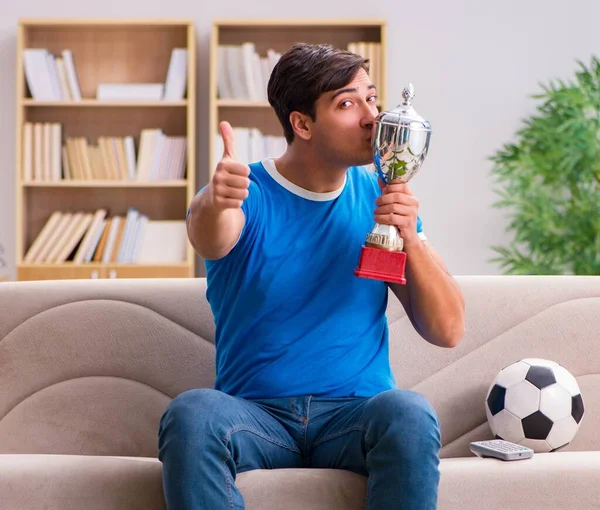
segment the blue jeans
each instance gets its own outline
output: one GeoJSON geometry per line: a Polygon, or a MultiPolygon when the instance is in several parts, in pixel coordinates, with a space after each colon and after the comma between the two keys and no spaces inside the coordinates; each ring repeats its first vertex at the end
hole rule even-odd
{"type": "Polygon", "coordinates": [[[177,510],[244,509],[244,501],[235,483],[237,473],[255,469],[300,468],[334,468],[348,470],[368,476],[366,506],[367,510],[432,510],[436,509],[439,477],[439,450],[441,446],[438,417],[423,395],[409,390],[389,390],[370,398],[318,398],[310,396],[286,398],[247,400],[231,396],[213,389],[188,390],[174,398],[161,418],[158,436],[159,458],[163,465],[163,485],[167,508],[177,510]]]}

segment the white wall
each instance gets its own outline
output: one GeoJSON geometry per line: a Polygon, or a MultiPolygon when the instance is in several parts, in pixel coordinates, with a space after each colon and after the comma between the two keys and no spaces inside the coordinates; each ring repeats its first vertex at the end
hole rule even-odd
{"type": "Polygon", "coordinates": [[[190,17],[196,21],[198,37],[199,74],[198,149],[198,184],[206,182],[208,120],[207,116],[208,46],[211,19],[231,17],[291,17],[354,18],[358,17],[387,18],[389,23],[388,98],[393,104],[399,101],[402,88],[411,80],[416,89],[415,108],[432,123],[433,131],[430,155],[411,186],[420,201],[424,227],[432,244],[440,251],[453,274],[497,274],[499,269],[487,261],[493,256],[490,245],[506,242],[504,213],[489,207],[496,198],[491,189],[489,156],[514,136],[522,118],[533,112],[536,103],[528,96],[539,91],[538,84],[554,77],[570,77],[576,68],[575,58],[588,62],[591,54],[600,52],[600,3],[595,0],[554,0],[452,1],[346,0],[338,2],[269,0],[216,2],[184,0],[60,0],[22,0],[15,2],[3,1],[0,18],[0,242],[4,242],[11,271],[14,265],[15,79],[16,25],[20,17],[190,17]]]}

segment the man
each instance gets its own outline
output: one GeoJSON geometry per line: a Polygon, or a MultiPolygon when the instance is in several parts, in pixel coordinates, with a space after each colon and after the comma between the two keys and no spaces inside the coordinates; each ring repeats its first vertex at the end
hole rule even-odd
{"type": "Polygon", "coordinates": [[[437,499],[440,435],[438,418],[426,399],[415,392],[397,389],[388,361],[387,283],[353,276],[361,248],[374,223],[396,225],[403,235],[407,257],[407,285],[390,285],[422,338],[440,347],[454,347],[463,335],[463,296],[439,256],[423,238],[417,201],[406,184],[385,185],[363,167],[372,162],[371,132],[376,114],[376,90],[368,75],[368,60],[328,46],[297,44],[284,54],[274,69],[268,85],[268,98],[282,125],[289,147],[281,157],[247,165],[236,160],[231,125],[220,123],[225,151],[210,183],[192,200],[187,221],[190,242],[206,262],[209,299],[216,323],[216,353],[217,375],[215,389],[189,390],[176,397],[165,412],[159,429],[159,458],[163,463],[164,491],[169,509],[243,509],[244,501],[235,484],[236,474],[247,470],[303,467],[347,469],[368,476],[366,509],[435,509],[437,499]]]}

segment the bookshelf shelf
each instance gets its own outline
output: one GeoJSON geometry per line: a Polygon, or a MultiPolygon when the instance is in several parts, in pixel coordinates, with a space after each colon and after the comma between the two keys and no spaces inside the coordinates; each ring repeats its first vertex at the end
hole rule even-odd
{"type": "Polygon", "coordinates": [[[116,278],[150,278],[154,277],[161,278],[166,273],[171,277],[186,277],[190,267],[186,264],[106,264],[94,263],[78,264],[67,262],[60,264],[20,264],[19,269],[25,278],[29,280],[68,279],[93,279],[116,278]]]}
{"type": "Polygon", "coordinates": [[[41,19],[20,19],[17,46],[16,186],[17,280],[77,279],[84,278],[185,278],[194,276],[196,256],[185,234],[185,218],[189,204],[196,192],[196,35],[193,21],[184,19],[41,19]],[[40,93],[40,66],[35,66],[39,57],[52,94],[40,93]],[[144,84],[132,94],[127,85],[144,84]],[[173,88],[173,77],[180,84],[173,88]]]}
{"type": "MultiPolygon", "coordinates": [[[[59,264],[31,264],[25,263],[21,264],[21,267],[26,268],[67,268],[65,267],[74,268],[104,268],[108,267],[115,268],[129,268],[134,266],[131,264],[120,264],[116,263],[114,264],[94,263],[94,262],[79,264],[70,261],[59,264]]],[[[156,267],[158,266],[163,267],[184,268],[188,266],[184,263],[178,264],[174,263],[175,264],[136,264],[134,265],[139,268],[148,267],[156,267]]]]}
{"type": "Polygon", "coordinates": [[[218,107],[228,107],[233,108],[237,107],[254,108],[271,108],[270,104],[267,102],[254,101],[244,100],[239,100],[217,99],[216,103],[218,107]]]}
{"type": "Polygon", "coordinates": [[[22,106],[31,107],[54,107],[77,108],[106,108],[115,107],[138,108],[145,108],[149,107],[164,108],[179,107],[184,108],[188,106],[187,100],[173,101],[168,101],[164,100],[158,101],[127,101],[84,99],[80,101],[44,101],[29,99],[23,99],[21,102],[22,106]]]}
{"type": "Polygon", "coordinates": [[[236,143],[236,154],[247,162],[278,156],[285,150],[283,132],[275,113],[266,99],[266,86],[270,71],[280,55],[297,42],[332,44],[338,48],[349,49],[370,58],[378,72],[371,77],[378,88],[379,108],[386,107],[386,91],[387,21],[378,19],[222,19],[213,21],[210,45],[209,92],[209,179],[212,175],[222,151],[222,144],[217,126],[225,119],[233,126],[236,143]],[[256,147],[266,147],[263,151],[256,147]]]}
{"type": "Polygon", "coordinates": [[[94,180],[96,181],[73,181],[51,182],[30,182],[22,184],[24,187],[37,188],[91,188],[95,189],[100,188],[185,188],[189,185],[186,180],[171,181],[130,182],[113,181],[105,180],[107,181],[94,180]]]}

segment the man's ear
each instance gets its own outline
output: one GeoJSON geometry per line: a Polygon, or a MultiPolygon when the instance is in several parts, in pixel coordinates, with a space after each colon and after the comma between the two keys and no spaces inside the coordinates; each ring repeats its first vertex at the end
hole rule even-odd
{"type": "Polygon", "coordinates": [[[311,139],[312,133],[312,127],[313,121],[309,116],[299,112],[293,111],[290,115],[289,119],[293,130],[295,135],[302,139],[307,140],[311,139]]]}

